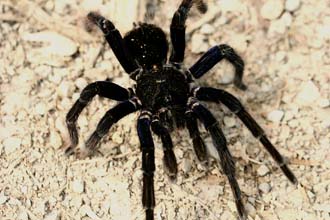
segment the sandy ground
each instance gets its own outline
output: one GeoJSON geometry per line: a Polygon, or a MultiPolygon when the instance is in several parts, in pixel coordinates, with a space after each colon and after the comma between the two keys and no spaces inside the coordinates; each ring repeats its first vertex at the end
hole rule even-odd
{"type": "MultiPolygon", "coordinates": [[[[145,12],[145,1],[123,1],[33,0],[0,0],[0,219],[38,220],[95,219],[144,219],[144,213],[141,203],[141,159],[135,126],[137,114],[133,114],[117,123],[102,142],[99,153],[88,159],[80,160],[73,156],[69,158],[63,155],[63,147],[68,146],[68,136],[65,124],[65,116],[83,88],[91,82],[108,78],[125,87],[135,85],[124,72],[97,29],[87,34],[83,19],[89,10],[98,11],[115,22],[120,30],[124,32],[130,28],[133,21],[141,20],[145,12]]],[[[224,43],[231,45],[245,60],[246,65],[244,82],[249,86],[245,93],[229,85],[222,85],[232,81],[233,69],[227,62],[222,62],[200,80],[198,84],[224,88],[237,96],[265,130],[270,139],[288,160],[299,181],[298,187],[291,185],[278,168],[262,146],[231,112],[216,105],[208,105],[220,121],[236,162],[237,176],[250,219],[277,220],[330,220],[330,214],[330,58],[330,1],[298,0],[232,0],[209,0],[209,12],[202,16],[194,7],[187,23],[187,40],[186,67],[190,66],[204,52],[213,45],[224,43]]],[[[186,219],[229,220],[236,219],[237,215],[230,187],[214,160],[207,171],[197,162],[186,131],[172,133],[176,154],[179,165],[179,174],[176,182],[169,181],[163,170],[160,139],[156,138],[156,163],[155,186],[157,205],[155,209],[156,220],[186,219]]],[[[116,103],[96,97],[79,118],[80,145],[87,139],[104,113],[116,103]]],[[[168,32],[169,22],[180,1],[176,0],[166,3],[160,0],[155,7],[156,16],[153,21],[168,32]]],[[[207,144],[211,143],[207,133],[203,131],[207,144]]]]}

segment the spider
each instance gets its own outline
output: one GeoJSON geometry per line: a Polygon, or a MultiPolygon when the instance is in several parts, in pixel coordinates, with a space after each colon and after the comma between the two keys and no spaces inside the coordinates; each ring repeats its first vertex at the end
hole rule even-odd
{"type": "MultiPolygon", "coordinates": [[[[185,24],[188,13],[195,1],[191,0],[183,0],[174,15],[170,27],[171,50],[168,62],[167,57],[169,47],[165,33],[158,27],[152,24],[144,23],[139,23],[123,37],[111,21],[94,12],[90,12],[87,16],[89,20],[100,28],[118,60],[125,71],[136,83],[135,87],[126,89],[109,81],[96,81],[86,86],[66,116],[66,121],[70,137],[71,144],[65,151],[67,155],[75,154],[80,158],[87,157],[95,151],[99,142],[108,132],[112,125],[129,114],[139,111],[137,122],[137,129],[142,155],[143,184],[142,195],[142,203],[145,210],[146,220],[153,220],[155,203],[154,189],[155,151],[152,132],[161,139],[163,150],[163,161],[166,172],[170,178],[175,179],[177,175],[177,164],[170,133],[176,129],[187,127],[197,159],[203,163],[207,163],[208,159],[207,150],[199,131],[198,121],[201,121],[211,137],[219,156],[219,163],[230,184],[239,216],[243,220],[248,219],[243,203],[239,186],[235,177],[235,166],[233,158],[227,146],[226,139],[216,119],[210,111],[202,105],[200,101],[208,101],[223,104],[236,115],[262,144],[270,154],[288,179],[296,185],[297,180],[286,164],[283,158],[266,136],[264,131],[251,116],[236,97],[224,90],[208,87],[193,87],[194,79],[200,78],[219,62],[224,59],[229,61],[235,68],[234,86],[244,91],[246,87],[242,82],[244,63],[240,56],[230,46],[223,44],[217,45],[211,48],[189,68],[184,68],[185,36],[185,24]],[[77,119],[82,111],[92,99],[96,95],[118,101],[117,105],[106,112],[98,124],[96,129],[87,140],[84,148],[76,148],[78,141],[78,132],[76,126],[77,119]]],[[[199,7],[200,12],[205,12],[206,8],[205,4],[199,7]]],[[[202,0],[197,0],[202,4],[202,0]]]]}

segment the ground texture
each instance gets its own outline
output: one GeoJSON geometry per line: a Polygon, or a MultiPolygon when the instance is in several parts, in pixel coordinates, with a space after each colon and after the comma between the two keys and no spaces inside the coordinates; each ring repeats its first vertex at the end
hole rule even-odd
{"type": "MultiPolygon", "coordinates": [[[[63,150],[68,144],[68,135],[65,124],[65,115],[88,82],[109,78],[114,82],[126,87],[135,85],[123,71],[100,33],[92,28],[91,32],[86,32],[85,15],[91,10],[98,11],[115,22],[120,30],[126,32],[134,22],[144,18],[146,1],[36,0],[0,0],[0,218],[6,220],[113,219],[144,219],[144,213],[141,203],[141,159],[135,126],[137,114],[133,114],[116,124],[102,143],[99,152],[90,158],[81,160],[63,155],[63,150]]],[[[224,43],[231,45],[244,58],[246,65],[244,81],[249,88],[245,93],[228,84],[233,78],[233,68],[227,62],[222,62],[196,83],[225,89],[236,95],[261,125],[277,148],[288,160],[299,181],[298,187],[290,184],[261,145],[232,113],[218,105],[208,105],[220,121],[236,161],[237,175],[250,219],[277,220],[330,220],[330,52],[330,1],[298,0],[215,0],[209,1],[209,11],[203,16],[193,7],[187,26],[187,40],[186,67],[190,66],[200,55],[213,45],[224,43]]],[[[157,220],[189,219],[226,220],[236,219],[237,215],[231,191],[226,179],[214,159],[207,170],[197,163],[186,130],[173,133],[176,154],[179,165],[179,172],[176,182],[169,181],[163,170],[161,143],[156,137],[156,162],[155,187],[157,203],[155,214],[157,220]]],[[[78,119],[81,146],[104,113],[116,103],[96,97],[78,119]]],[[[171,17],[180,3],[176,1],[154,1],[156,16],[152,21],[162,27],[167,33],[171,17]]],[[[204,130],[205,141],[211,146],[210,138],[204,130]]]]}

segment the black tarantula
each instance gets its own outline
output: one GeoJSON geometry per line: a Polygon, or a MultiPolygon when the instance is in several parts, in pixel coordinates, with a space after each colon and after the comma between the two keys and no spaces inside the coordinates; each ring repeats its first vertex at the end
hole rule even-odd
{"type": "MultiPolygon", "coordinates": [[[[143,185],[142,202],[146,212],[146,220],[154,220],[154,212],[155,202],[153,177],[155,169],[154,153],[155,149],[151,131],[161,138],[164,153],[163,160],[165,169],[171,178],[175,179],[177,174],[177,163],[170,134],[174,129],[187,127],[198,159],[203,163],[207,163],[208,156],[206,147],[201,137],[198,126],[197,121],[201,121],[211,136],[220,159],[220,166],[227,177],[232,190],[240,219],[247,219],[239,186],[235,178],[235,166],[233,158],[227,146],[226,139],[217,121],[210,111],[199,102],[204,101],[209,101],[223,104],[236,114],[245,125],[263,145],[279,166],[287,178],[293,183],[297,183],[297,179],[287,166],[283,158],[268,139],[263,130],[233,95],[223,90],[207,87],[192,87],[193,78],[200,78],[222,59],[228,60],[235,68],[234,86],[245,91],[246,87],[242,82],[244,63],[240,56],[228,45],[222,44],[210,48],[197,62],[187,69],[183,66],[185,46],[185,24],[189,10],[196,0],[183,0],[174,15],[170,26],[171,52],[168,63],[167,58],[169,46],[164,32],[157,26],[145,23],[140,23],[123,37],[115,27],[113,23],[100,15],[92,12],[88,14],[88,19],[100,28],[118,60],[127,74],[136,82],[135,88],[126,89],[109,81],[98,81],[90,84],[81,92],[80,96],[66,116],[66,121],[70,136],[71,144],[66,150],[66,154],[76,153],[80,157],[85,157],[91,154],[96,148],[101,139],[107,134],[112,125],[125,116],[139,110],[137,128],[142,154],[143,185]],[[108,98],[120,102],[114,107],[107,111],[86,143],[84,149],[76,149],[78,142],[78,135],[76,124],[78,116],[95,95],[108,98]]],[[[206,8],[203,3],[199,8],[202,13],[206,8]]],[[[202,0],[197,1],[202,4],[202,0]]]]}

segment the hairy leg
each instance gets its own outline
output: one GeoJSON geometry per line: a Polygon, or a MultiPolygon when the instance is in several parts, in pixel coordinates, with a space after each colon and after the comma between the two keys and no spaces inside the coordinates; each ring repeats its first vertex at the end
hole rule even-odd
{"type": "Polygon", "coordinates": [[[221,102],[237,115],[240,119],[256,138],[260,140],[260,141],[276,162],[279,166],[285,175],[292,183],[296,184],[297,180],[292,172],[286,164],[285,161],[281,155],[272,144],[266,136],[264,131],[258,124],[244,108],[238,99],[231,94],[223,90],[207,87],[200,87],[194,89],[192,93],[193,93],[195,97],[199,100],[206,101],[221,102]]]}
{"type": "Polygon", "coordinates": [[[72,107],[69,111],[66,116],[66,122],[68,129],[70,137],[71,144],[66,150],[66,154],[71,154],[78,143],[78,132],[76,126],[76,122],[79,116],[82,111],[88,104],[93,98],[93,97],[97,95],[118,101],[122,101],[126,100],[130,97],[131,91],[113,83],[106,81],[97,81],[86,86],[81,93],[79,98],[72,107]]]}
{"type": "Polygon", "coordinates": [[[224,173],[226,175],[231,187],[234,197],[239,216],[241,220],[246,220],[247,218],[246,211],[245,211],[241,196],[241,192],[239,186],[235,177],[235,166],[234,161],[230,152],[227,147],[227,143],[224,135],[220,128],[218,123],[210,111],[203,106],[194,99],[190,99],[189,106],[191,109],[203,123],[205,127],[210,134],[214,145],[218,153],[220,160],[220,164],[224,173]]]}
{"type": "Polygon", "coordinates": [[[161,138],[161,142],[162,140],[164,154],[163,159],[164,166],[166,170],[167,173],[171,179],[176,179],[177,173],[177,163],[175,155],[173,151],[173,145],[171,137],[169,132],[166,127],[164,127],[158,118],[154,117],[151,124],[151,128],[154,133],[161,138]]]}
{"type": "Polygon", "coordinates": [[[224,44],[216,46],[215,46],[209,49],[193,66],[188,69],[195,78],[199,78],[201,77],[219,62],[224,59],[228,60],[235,68],[235,72],[234,85],[238,88],[242,90],[246,90],[246,85],[244,85],[242,81],[244,68],[244,62],[240,56],[229,46],[224,44]]]}
{"type": "Polygon", "coordinates": [[[122,118],[126,116],[131,113],[135,112],[139,107],[139,106],[138,102],[136,98],[132,98],[132,99],[127,100],[120,103],[108,111],[106,113],[102,118],[98,124],[96,129],[89,138],[86,142],[85,147],[84,149],[77,149],[76,155],[80,158],[84,158],[88,156],[94,152],[97,146],[97,145],[100,141],[108,132],[112,125],[114,124],[122,118]]]}
{"type": "Polygon", "coordinates": [[[107,41],[114,53],[116,57],[126,72],[131,75],[132,74],[137,70],[139,69],[139,67],[136,61],[132,57],[129,52],[121,35],[119,31],[117,30],[112,22],[106,19],[102,16],[94,12],[90,12],[87,16],[89,20],[96,24],[102,31],[104,33],[106,41],[107,41]]]}
{"type": "Polygon", "coordinates": [[[137,129],[140,142],[140,146],[142,153],[142,159],[143,181],[142,203],[146,211],[146,220],[154,220],[154,212],[153,210],[155,206],[154,183],[154,178],[153,180],[155,168],[154,148],[154,144],[151,133],[150,129],[151,121],[151,113],[148,111],[142,111],[138,119],[137,125],[137,129]]]}
{"type": "Polygon", "coordinates": [[[189,132],[190,138],[192,139],[193,143],[194,150],[199,161],[206,165],[208,164],[208,159],[207,150],[204,142],[200,136],[200,133],[198,127],[196,115],[190,110],[188,111],[187,111],[185,115],[186,119],[186,126],[189,132]]]}
{"type": "Polygon", "coordinates": [[[185,40],[185,31],[186,27],[185,25],[188,13],[193,4],[194,0],[183,0],[180,5],[176,12],[174,13],[170,27],[170,33],[172,45],[173,46],[170,58],[170,62],[175,63],[182,63],[184,59],[185,45],[186,45],[185,40]]]}

